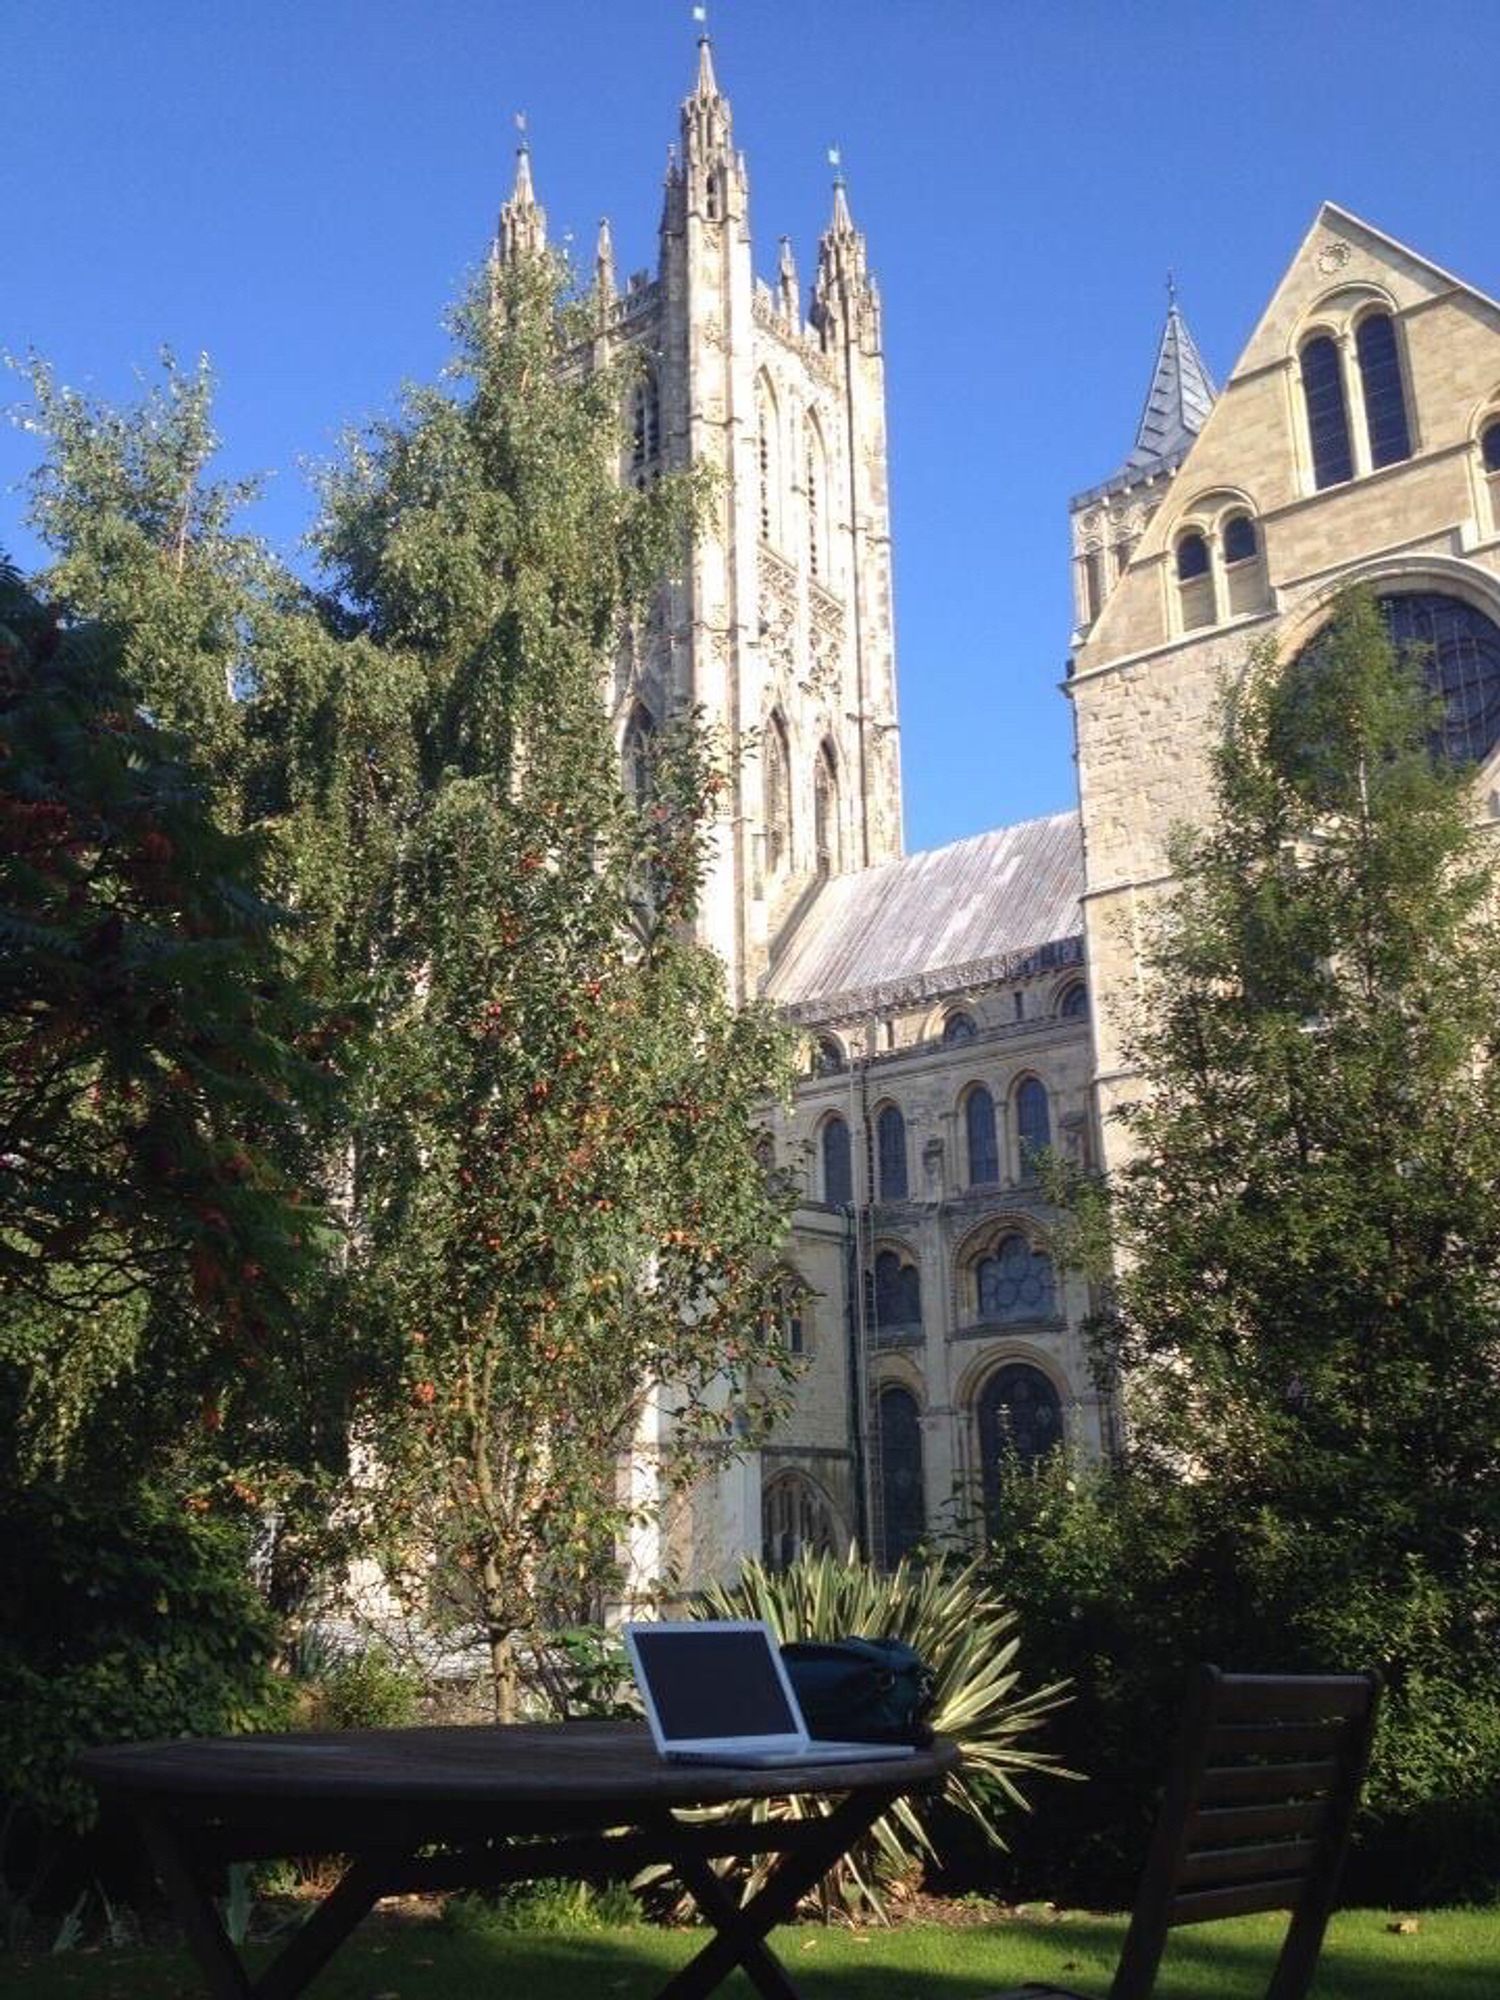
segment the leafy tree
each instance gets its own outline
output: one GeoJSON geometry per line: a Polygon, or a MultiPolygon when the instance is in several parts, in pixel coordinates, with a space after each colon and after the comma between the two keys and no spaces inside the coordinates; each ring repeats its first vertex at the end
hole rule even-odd
{"type": "Polygon", "coordinates": [[[375,950],[382,1027],[368,1073],[354,1170],[361,1248],[359,1311],[394,1337],[399,1390],[371,1411],[367,1438],[381,1473],[368,1500],[405,1587],[487,1639],[500,1711],[512,1705],[514,1636],[588,1602],[613,1574],[617,1541],[644,1507],[619,1474],[651,1390],[671,1405],[665,1481],[679,1486],[734,1447],[752,1371],[764,1399],[790,1365],[771,1331],[769,1259],[785,1210],[754,1157],[757,1110],[783,1075],[784,1041],[764,1012],[729,1007],[718,961],[691,938],[709,831],[726,778],[692,717],[661,735],[646,796],[625,793],[604,696],[609,661],[682,548],[696,498],[693,483],[668,478],[641,494],[620,482],[622,368],[583,364],[586,318],[561,297],[559,267],[535,257],[494,276],[461,310],[452,380],[409,395],[402,415],[355,442],[327,482],[318,545],[336,580],[347,632],[404,666],[423,688],[414,760],[422,777],[400,826],[384,931],[375,950]]]}
{"type": "Polygon", "coordinates": [[[1494,914],[1492,835],[1475,821],[1467,774],[1441,761],[1421,659],[1399,656],[1370,597],[1349,595],[1317,642],[1286,668],[1262,650],[1227,697],[1209,826],[1175,841],[1177,884],[1156,915],[1131,1053],[1146,1088],[1119,1114],[1130,1149],[1104,1191],[1073,1190],[1085,1238],[1114,1250],[1112,1312],[1100,1330],[1100,1363],[1123,1386],[1136,1507],[1159,1494],[1179,1570],[1150,1584],[1186,1649],[1217,1648],[1231,1665],[1386,1668],[1392,1688],[1371,1797],[1382,1812],[1493,1794],[1500,1706],[1500,1078],[1500,931],[1494,914]]]}
{"type": "Polygon", "coordinates": [[[0,1374],[9,1422],[0,1463],[64,1464],[87,1433],[128,1477],[176,1444],[185,1425],[221,1428],[227,1403],[263,1416],[268,1385],[298,1346],[296,1294],[323,1243],[323,1227],[293,1172],[304,1111],[326,1095],[325,1071],[297,1047],[314,1025],[288,980],[277,937],[286,920],[259,892],[256,846],[217,827],[178,745],[134,705],[112,628],[66,627],[6,568],[0,571],[0,1374]]]}

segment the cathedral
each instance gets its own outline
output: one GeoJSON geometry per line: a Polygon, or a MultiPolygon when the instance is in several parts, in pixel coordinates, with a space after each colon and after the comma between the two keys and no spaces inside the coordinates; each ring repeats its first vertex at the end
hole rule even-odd
{"type": "MultiPolygon", "coordinates": [[[[859,1546],[880,1561],[981,1522],[1009,1457],[1109,1450],[1114,1412],[1090,1377],[1082,1330],[1088,1287],[1053,1263],[1036,1163],[1043,1149],[1108,1166],[1112,1107],[1127,1086],[1120,1005],[1136,990],[1139,915],[1168,881],[1167,829],[1205,806],[1216,689],[1268,634],[1289,655],[1310,640],[1345,581],[1369,582],[1399,639],[1423,642],[1447,707],[1449,750],[1475,765],[1483,811],[1500,812],[1500,306],[1348,213],[1323,207],[1223,388],[1218,390],[1173,299],[1133,444],[1119,469],[1070,502],[1076,617],[1068,681],[1078,760],[1078,811],[1009,826],[924,853],[903,853],[880,295],[841,180],[806,299],[785,237],[768,280],[752,264],[748,176],[705,36],[667,171],[657,267],[618,284],[607,223],[595,257],[598,340],[640,352],[622,477],[705,463],[715,469],[715,515],[615,673],[611,699],[627,781],[663,720],[697,703],[728,741],[735,779],[716,832],[702,923],[738,999],[765,997],[804,1032],[805,1072],[789,1111],[772,1114],[764,1139],[766,1168],[792,1177],[799,1201],[784,1258],[782,1333],[803,1364],[795,1407],[761,1451],[730,1466],[634,1557],[639,1577],[728,1573],[746,1552],[782,1563],[804,1548],[859,1546]]],[[[541,245],[546,227],[524,147],[498,232],[501,258],[541,245]]]]}

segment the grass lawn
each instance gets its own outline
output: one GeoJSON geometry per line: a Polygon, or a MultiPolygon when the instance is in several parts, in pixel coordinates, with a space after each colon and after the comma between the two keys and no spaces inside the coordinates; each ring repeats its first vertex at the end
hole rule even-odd
{"type": "MultiPolygon", "coordinates": [[[[636,1927],[562,1934],[461,1932],[435,1922],[399,1926],[373,1924],[357,1935],[311,1987],[311,2000],[502,2000],[647,2000],[703,1940],[705,1933],[636,1927]]],[[[922,1923],[858,1932],[808,1926],[776,1933],[775,1947],[811,2000],[969,2000],[1028,1979],[1063,1981],[1093,1999],[1106,1993],[1125,1924],[1121,1917],[1069,1913],[1053,1919],[1016,1918],[951,1927],[922,1923]]],[[[1333,1920],[1314,1993],[1318,2000],[1493,2000],[1500,1991],[1500,1910],[1448,1910],[1424,1915],[1414,1933],[1397,1934],[1390,1913],[1351,1910],[1333,1920]]],[[[185,1956],[167,1951],[103,1951],[0,1959],[0,1988],[10,2000],[200,2000],[202,1990],[185,1956]]],[[[1255,1916],[1176,1933],[1158,1989],[1161,2000],[1262,2000],[1282,1919],[1255,1916]]],[[[751,1986],[739,1974],[721,1990],[727,2000],[750,2000],[751,1986]]]]}

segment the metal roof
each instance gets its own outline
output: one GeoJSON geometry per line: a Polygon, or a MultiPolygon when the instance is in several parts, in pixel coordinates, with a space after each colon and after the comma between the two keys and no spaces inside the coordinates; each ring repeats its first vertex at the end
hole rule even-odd
{"type": "Polygon", "coordinates": [[[1073,963],[1081,957],[1082,846],[1078,815],[1066,813],[1002,828],[860,872],[830,878],[820,888],[764,983],[764,995],[797,1019],[827,1018],[928,999],[1018,974],[1037,965],[1073,963]]]}
{"type": "Polygon", "coordinates": [[[1216,388],[1174,299],[1169,308],[1150,387],[1133,448],[1123,469],[1138,472],[1184,451],[1200,431],[1216,400],[1216,388]]]}

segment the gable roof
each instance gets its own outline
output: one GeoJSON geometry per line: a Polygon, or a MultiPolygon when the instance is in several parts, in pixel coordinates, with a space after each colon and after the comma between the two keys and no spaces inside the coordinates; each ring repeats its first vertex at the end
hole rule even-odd
{"type": "Polygon", "coordinates": [[[764,984],[763,995],[795,1019],[812,1020],[925,1001],[1046,966],[1081,961],[1082,844],[1078,814],[1068,812],[996,830],[824,882],[764,984]]]}

